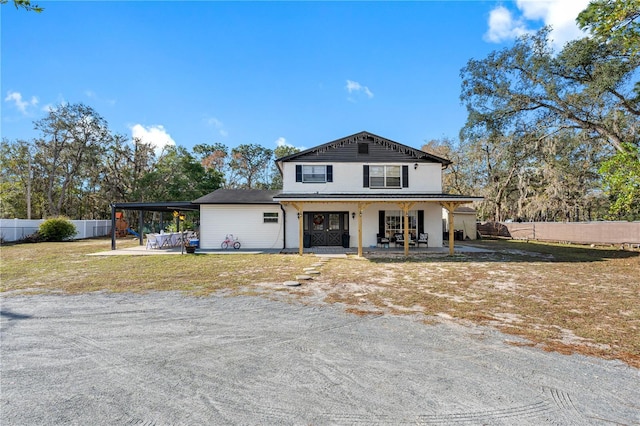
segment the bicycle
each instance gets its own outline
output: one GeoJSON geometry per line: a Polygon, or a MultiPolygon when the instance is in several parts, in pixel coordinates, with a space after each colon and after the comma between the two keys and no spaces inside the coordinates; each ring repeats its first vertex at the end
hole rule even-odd
{"type": "Polygon", "coordinates": [[[236,237],[235,240],[233,234],[227,234],[224,241],[220,244],[222,249],[226,249],[232,247],[235,249],[240,249],[241,245],[241,244],[236,237]]]}

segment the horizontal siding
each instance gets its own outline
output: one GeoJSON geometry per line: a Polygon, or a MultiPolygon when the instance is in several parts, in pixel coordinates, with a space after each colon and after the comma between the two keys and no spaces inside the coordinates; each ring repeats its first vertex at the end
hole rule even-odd
{"type": "Polygon", "coordinates": [[[227,234],[233,234],[242,243],[242,248],[251,249],[283,248],[283,215],[279,205],[202,205],[200,212],[200,247],[207,249],[218,249],[227,234]],[[279,213],[278,223],[264,223],[262,215],[266,212],[279,213]]]}

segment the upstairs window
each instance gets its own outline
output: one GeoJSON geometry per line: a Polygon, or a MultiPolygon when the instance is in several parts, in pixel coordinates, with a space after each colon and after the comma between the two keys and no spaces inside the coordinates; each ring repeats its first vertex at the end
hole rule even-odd
{"type": "Polygon", "coordinates": [[[370,188],[401,188],[401,166],[369,166],[370,188]]]}
{"type": "Polygon", "coordinates": [[[365,165],[363,167],[363,187],[376,188],[409,188],[409,173],[407,165],[365,165]]]}
{"type": "Polygon", "coordinates": [[[333,170],[331,165],[296,165],[296,182],[311,183],[318,183],[333,182],[333,170]]]}

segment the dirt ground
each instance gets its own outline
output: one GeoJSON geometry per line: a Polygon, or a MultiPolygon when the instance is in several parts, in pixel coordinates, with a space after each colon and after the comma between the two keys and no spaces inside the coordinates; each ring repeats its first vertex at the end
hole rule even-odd
{"type": "MultiPolygon", "coordinates": [[[[288,296],[293,288],[267,292],[272,298],[218,294],[200,298],[176,292],[152,292],[145,294],[95,292],[73,295],[16,296],[2,299],[0,323],[2,342],[0,413],[3,425],[66,424],[450,424],[529,425],[640,424],[640,371],[623,363],[578,355],[564,355],[518,344],[520,339],[489,327],[465,325],[442,318],[438,324],[425,324],[423,315],[352,315],[339,304],[301,303],[288,296]]],[[[369,291],[352,286],[349,291],[369,291]]]]}

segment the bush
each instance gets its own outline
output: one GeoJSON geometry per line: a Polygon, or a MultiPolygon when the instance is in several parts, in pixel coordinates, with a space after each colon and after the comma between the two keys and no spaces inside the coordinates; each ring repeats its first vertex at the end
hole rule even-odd
{"type": "Polygon", "coordinates": [[[62,217],[46,219],[40,226],[38,232],[45,241],[61,241],[72,238],[76,233],[76,226],[66,218],[62,217]]]}
{"type": "Polygon", "coordinates": [[[28,235],[17,241],[19,243],[36,243],[44,241],[44,239],[42,235],[37,231],[35,233],[28,235]]]}

